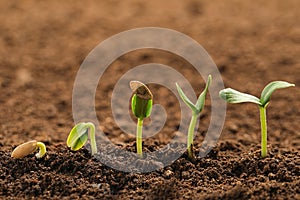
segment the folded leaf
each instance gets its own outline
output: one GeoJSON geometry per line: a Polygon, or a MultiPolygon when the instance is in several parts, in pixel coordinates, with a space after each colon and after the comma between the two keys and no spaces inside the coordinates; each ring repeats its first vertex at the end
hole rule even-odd
{"type": "Polygon", "coordinates": [[[229,88],[225,88],[227,89],[224,89],[219,92],[219,96],[223,99],[229,103],[240,103],[249,102],[254,103],[260,105],[261,105],[260,99],[259,99],[256,97],[255,96],[244,93],[242,93],[236,90],[229,88]]]}
{"type": "Polygon", "coordinates": [[[81,145],[80,149],[83,146],[87,140],[88,136],[88,128],[86,124],[87,123],[80,123],[76,125],[75,125],[70,132],[70,133],[67,139],[67,145],[69,148],[70,146],[72,150],[75,150],[75,145],[77,149],[78,145],[81,145]]]}
{"type": "Polygon", "coordinates": [[[205,99],[208,89],[209,85],[210,86],[212,79],[211,75],[209,75],[208,78],[205,88],[198,98],[197,103],[196,101],[196,106],[198,110],[199,114],[203,109],[205,104],[205,99]]]}
{"type": "Polygon", "coordinates": [[[149,117],[151,113],[152,109],[153,102],[152,99],[148,101],[147,108],[146,117],[149,117]]]}
{"type": "Polygon", "coordinates": [[[268,105],[267,104],[270,100],[270,98],[272,94],[275,90],[289,87],[294,86],[296,85],[283,81],[275,81],[270,83],[263,89],[263,90],[261,94],[260,103],[261,101],[262,106],[268,105]]]}
{"type": "Polygon", "coordinates": [[[176,82],[176,86],[179,94],[182,99],[187,106],[190,107],[191,110],[195,113],[199,112],[198,111],[197,107],[194,105],[184,93],[178,84],[176,82]]]}
{"type": "Polygon", "coordinates": [[[88,134],[84,134],[76,140],[74,140],[70,148],[72,149],[70,150],[76,151],[80,149],[84,146],[88,139],[88,134]]]}
{"type": "Polygon", "coordinates": [[[152,99],[148,100],[146,100],[141,98],[136,94],[134,94],[132,98],[131,106],[133,114],[138,118],[143,119],[150,116],[152,109],[152,103],[153,103],[152,99]]]}

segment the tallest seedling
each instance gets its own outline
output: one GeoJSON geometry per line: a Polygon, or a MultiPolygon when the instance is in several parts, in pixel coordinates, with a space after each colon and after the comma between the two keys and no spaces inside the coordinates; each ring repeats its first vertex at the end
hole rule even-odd
{"type": "Polygon", "coordinates": [[[267,156],[267,129],[266,112],[266,108],[269,103],[271,95],[276,89],[280,89],[290,87],[296,85],[283,81],[275,81],[270,83],[269,83],[262,91],[260,99],[254,96],[244,93],[242,93],[233,89],[229,88],[221,90],[219,94],[221,98],[225,100],[230,103],[240,103],[249,102],[254,103],[258,105],[260,110],[261,132],[261,157],[263,158],[267,156]]]}

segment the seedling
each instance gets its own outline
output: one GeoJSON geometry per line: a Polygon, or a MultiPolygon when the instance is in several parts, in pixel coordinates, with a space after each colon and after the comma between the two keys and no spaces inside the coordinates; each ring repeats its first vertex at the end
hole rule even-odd
{"type": "Polygon", "coordinates": [[[200,115],[200,114],[204,107],[205,103],[205,98],[212,79],[211,75],[209,75],[207,80],[205,88],[198,98],[196,104],[193,104],[185,94],[177,83],[176,84],[178,92],[180,96],[184,102],[192,111],[192,116],[189,127],[188,131],[187,144],[187,149],[189,158],[193,159],[194,157],[193,147],[193,143],[195,127],[197,120],[197,119],[200,115]]]}
{"type": "Polygon", "coordinates": [[[144,118],[146,118],[150,116],[152,109],[153,100],[152,102],[153,97],[152,93],[146,85],[138,81],[130,81],[130,86],[133,92],[133,95],[131,101],[131,108],[134,115],[138,119],[136,133],[136,144],[137,154],[141,157],[143,157],[142,148],[142,136],[143,122],[144,118]]]}
{"type": "Polygon", "coordinates": [[[95,126],[93,123],[89,122],[86,123],[82,122],[74,126],[70,132],[68,137],[67,140],[67,146],[71,148],[71,150],[76,151],[80,149],[84,146],[88,139],[88,135],[90,137],[90,141],[92,154],[93,155],[97,153],[97,149],[95,135],[95,126]]]}
{"type": "Polygon", "coordinates": [[[254,103],[258,105],[260,110],[261,134],[261,157],[264,158],[267,156],[267,129],[266,112],[266,108],[269,103],[271,95],[276,89],[280,89],[290,87],[296,85],[283,81],[275,81],[270,83],[269,83],[262,91],[260,99],[252,95],[240,92],[230,88],[224,89],[219,92],[220,97],[226,101],[230,103],[240,103],[249,102],[254,103]]]}
{"type": "Polygon", "coordinates": [[[41,142],[37,142],[36,140],[32,140],[32,141],[27,142],[20,145],[16,147],[13,151],[11,155],[11,157],[16,158],[22,158],[32,153],[38,149],[39,147],[39,152],[34,155],[38,158],[42,158],[46,153],[46,148],[45,144],[41,142]]]}

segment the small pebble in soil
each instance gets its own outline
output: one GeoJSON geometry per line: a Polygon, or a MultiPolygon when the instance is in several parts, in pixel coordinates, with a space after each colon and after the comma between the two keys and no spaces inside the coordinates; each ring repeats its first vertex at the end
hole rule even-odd
{"type": "Polygon", "coordinates": [[[190,173],[187,171],[183,171],[182,174],[182,178],[184,179],[188,179],[190,177],[190,173]]]}
{"type": "Polygon", "coordinates": [[[174,173],[170,170],[166,170],[164,173],[164,177],[166,178],[170,178],[174,173]]]}
{"type": "Polygon", "coordinates": [[[269,173],[268,176],[269,180],[273,180],[276,179],[276,175],[272,173],[269,173]]]}

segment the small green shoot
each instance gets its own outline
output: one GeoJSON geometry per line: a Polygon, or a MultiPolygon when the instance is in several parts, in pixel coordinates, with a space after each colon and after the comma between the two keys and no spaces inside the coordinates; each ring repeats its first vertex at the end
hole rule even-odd
{"type": "Polygon", "coordinates": [[[16,158],[22,158],[32,153],[38,149],[39,149],[39,152],[34,155],[38,158],[41,158],[47,153],[45,144],[41,142],[37,142],[36,140],[32,140],[32,141],[27,142],[20,145],[16,147],[13,151],[11,155],[11,157],[16,158]]]}
{"type": "Polygon", "coordinates": [[[242,93],[233,89],[229,88],[224,89],[219,92],[220,97],[229,103],[240,103],[249,102],[254,103],[258,105],[260,110],[261,132],[261,157],[264,158],[267,156],[267,127],[266,112],[266,108],[269,103],[271,95],[275,90],[290,87],[296,85],[283,81],[275,81],[270,83],[269,83],[262,91],[260,99],[252,95],[244,93],[242,93]]]}
{"type": "Polygon", "coordinates": [[[86,123],[82,122],[74,126],[70,132],[68,137],[67,140],[67,146],[71,148],[71,150],[76,151],[80,149],[84,146],[88,139],[88,135],[90,137],[90,141],[92,154],[93,155],[97,153],[97,149],[95,135],[95,126],[93,123],[89,122],[86,123]]]}
{"type": "Polygon", "coordinates": [[[193,159],[194,158],[193,145],[194,133],[197,120],[197,119],[200,115],[200,114],[203,109],[205,104],[205,100],[208,89],[209,85],[210,86],[212,79],[211,75],[209,75],[207,80],[206,85],[204,90],[200,95],[197,100],[196,104],[193,104],[185,94],[177,83],[176,84],[178,92],[180,96],[184,102],[192,111],[192,116],[189,127],[188,132],[187,145],[187,149],[189,158],[193,159]]]}
{"type": "Polygon", "coordinates": [[[152,102],[153,97],[152,93],[146,85],[138,81],[130,81],[130,86],[133,92],[133,95],[131,101],[131,108],[134,115],[138,120],[137,124],[136,137],[136,144],[137,154],[141,157],[143,157],[142,148],[142,135],[143,123],[143,119],[149,117],[151,113],[153,101],[152,102]]]}

